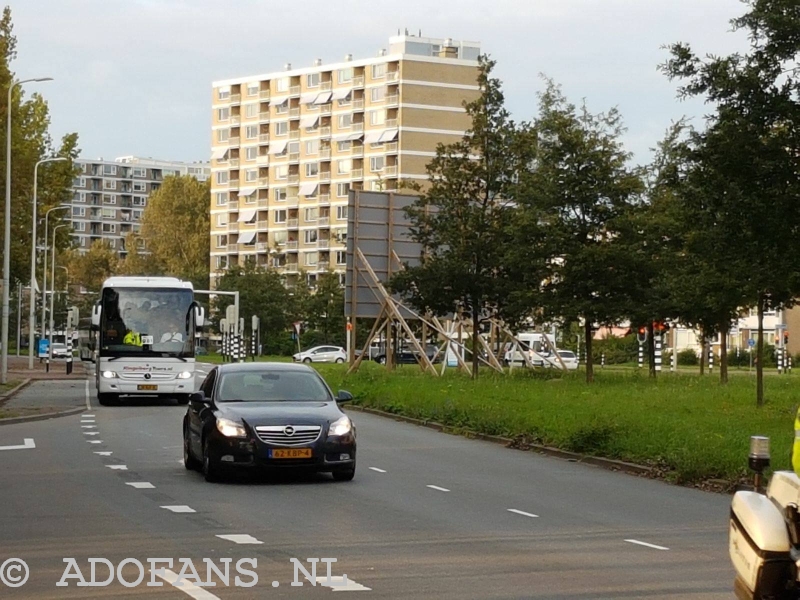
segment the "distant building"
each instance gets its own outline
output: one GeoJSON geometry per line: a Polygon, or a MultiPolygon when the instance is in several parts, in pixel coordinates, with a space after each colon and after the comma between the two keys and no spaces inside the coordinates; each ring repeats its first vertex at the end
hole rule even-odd
{"type": "Polygon", "coordinates": [[[164,178],[170,175],[191,175],[204,182],[210,177],[209,163],[193,163],[157,160],[130,156],[125,156],[112,161],[81,159],[74,161],[81,167],[81,173],[74,179],[71,216],[73,230],[72,235],[80,252],[85,253],[95,240],[105,240],[116,250],[121,257],[125,257],[130,249],[125,247],[125,238],[130,232],[139,233],[142,215],[150,194],[159,188],[164,178]]]}

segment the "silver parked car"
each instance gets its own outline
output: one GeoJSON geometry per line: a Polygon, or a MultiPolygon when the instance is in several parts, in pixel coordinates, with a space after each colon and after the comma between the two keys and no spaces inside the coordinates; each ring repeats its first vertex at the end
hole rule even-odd
{"type": "Polygon", "coordinates": [[[294,354],[293,357],[294,362],[313,363],[311,362],[330,363],[344,363],[347,359],[347,354],[344,348],[333,346],[319,346],[310,349],[303,352],[294,354]]]}

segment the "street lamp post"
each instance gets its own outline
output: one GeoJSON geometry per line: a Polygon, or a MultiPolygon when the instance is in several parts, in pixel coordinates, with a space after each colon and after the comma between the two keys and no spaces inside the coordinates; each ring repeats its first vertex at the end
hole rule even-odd
{"type": "Polygon", "coordinates": [[[48,357],[52,359],[52,351],[54,319],[54,308],[55,286],[55,278],[56,234],[57,230],[64,227],[69,227],[69,224],[59,224],[53,230],[53,245],[51,263],[51,277],[53,290],[51,291],[50,302],[49,329],[49,339],[48,357]]]}
{"type": "MultiPolygon", "coordinates": [[[[38,168],[41,164],[53,162],[62,162],[70,160],[64,157],[57,157],[40,160],[35,164],[34,173],[33,203],[32,212],[32,229],[30,283],[31,294],[29,312],[29,354],[28,369],[32,370],[34,366],[35,326],[36,272],[36,250],[37,228],[37,209],[38,199],[37,195],[38,177],[38,168]]],[[[43,294],[43,305],[46,299],[43,294]]],[[[46,261],[45,263],[45,273],[46,271],[46,261]]]]}
{"type": "Polygon", "coordinates": [[[0,384],[6,384],[8,377],[8,347],[9,325],[9,293],[10,277],[11,195],[11,171],[12,111],[11,103],[14,88],[28,82],[41,82],[53,80],[49,77],[35,78],[13,82],[9,85],[8,92],[7,115],[6,173],[5,188],[4,231],[3,262],[2,318],[0,358],[0,384]]]}
{"type": "Polygon", "coordinates": [[[44,339],[46,336],[46,313],[47,299],[46,295],[47,291],[47,274],[48,234],[49,230],[48,226],[50,213],[57,210],[71,209],[71,205],[60,205],[47,210],[45,217],[45,234],[44,253],[43,268],[42,313],[41,324],[42,330],[40,339],[44,339]]]}

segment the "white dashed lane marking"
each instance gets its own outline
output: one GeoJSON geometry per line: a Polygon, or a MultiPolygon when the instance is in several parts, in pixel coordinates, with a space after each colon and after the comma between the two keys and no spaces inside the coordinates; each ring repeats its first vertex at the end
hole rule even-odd
{"type": "Polygon", "coordinates": [[[175,513],[195,513],[195,510],[186,505],[173,505],[169,506],[161,506],[161,508],[168,510],[175,513]]]}
{"type": "Polygon", "coordinates": [[[443,492],[450,492],[450,490],[446,488],[441,487],[434,485],[427,485],[426,487],[430,488],[431,489],[443,492]]]}
{"type": "Polygon", "coordinates": [[[87,429],[95,429],[98,427],[95,425],[81,425],[82,428],[87,429]]]}
{"type": "Polygon", "coordinates": [[[113,453],[110,451],[96,451],[95,454],[102,456],[109,456],[113,453]]]}
{"type": "Polygon", "coordinates": [[[84,435],[99,435],[99,432],[95,432],[83,431],[84,435]]]}
{"type": "Polygon", "coordinates": [[[385,473],[388,471],[375,467],[369,467],[369,469],[379,473],[385,473]]]}
{"type": "Polygon", "coordinates": [[[93,444],[100,444],[104,442],[101,440],[87,440],[88,443],[93,444]]]}
{"type": "Polygon", "coordinates": [[[152,483],[148,482],[127,482],[126,485],[130,486],[136,489],[153,489],[156,487],[152,483]]]}
{"type": "Polygon", "coordinates": [[[534,518],[538,518],[538,515],[526,512],[516,509],[507,509],[509,512],[517,514],[523,516],[534,518]]]}
{"type": "Polygon", "coordinates": [[[239,544],[254,544],[259,545],[264,543],[250,535],[244,534],[229,534],[227,535],[217,535],[216,537],[239,544]]]}
{"type": "Polygon", "coordinates": [[[633,539],[625,539],[626,542],[658,550],[665,551],[669,550],[669,548],[648,543],[633,539]]]}
{"type": "Polygon", "coordinates": [[[106,467],[115,470],[127,470],[127,466],[125,465],[106,465],[106,467]]]}

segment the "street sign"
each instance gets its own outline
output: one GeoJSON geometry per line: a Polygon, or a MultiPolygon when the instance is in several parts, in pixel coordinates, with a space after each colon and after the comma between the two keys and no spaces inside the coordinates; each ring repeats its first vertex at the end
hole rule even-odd
{"type": "Polygon", "coordinates": [[[750,338],[749,340],[748,338],[748,345],[750,348],[754,347],[756,343],[754,339],[750,338]]]}
{"type": "Polygon", "coordinates": [[[300,322],[296,322],[294,323],[293,324],[294,328],[298,336],[300,333],[300,331],[302,323],[300,322]]]}
{"type": "Polygon", "coordinates": [[[38,356],[41,358],[46,358],[49,353],[49,340],[45,339],[40,339],[38,342],[38,356]]]}
{"type": "Polygon", "coordinates": [[[259,317],[257,315],[253,315],[251,321],[251,327],[253,331],[255,331],[259,329],[260,321],[259,317]]]}

